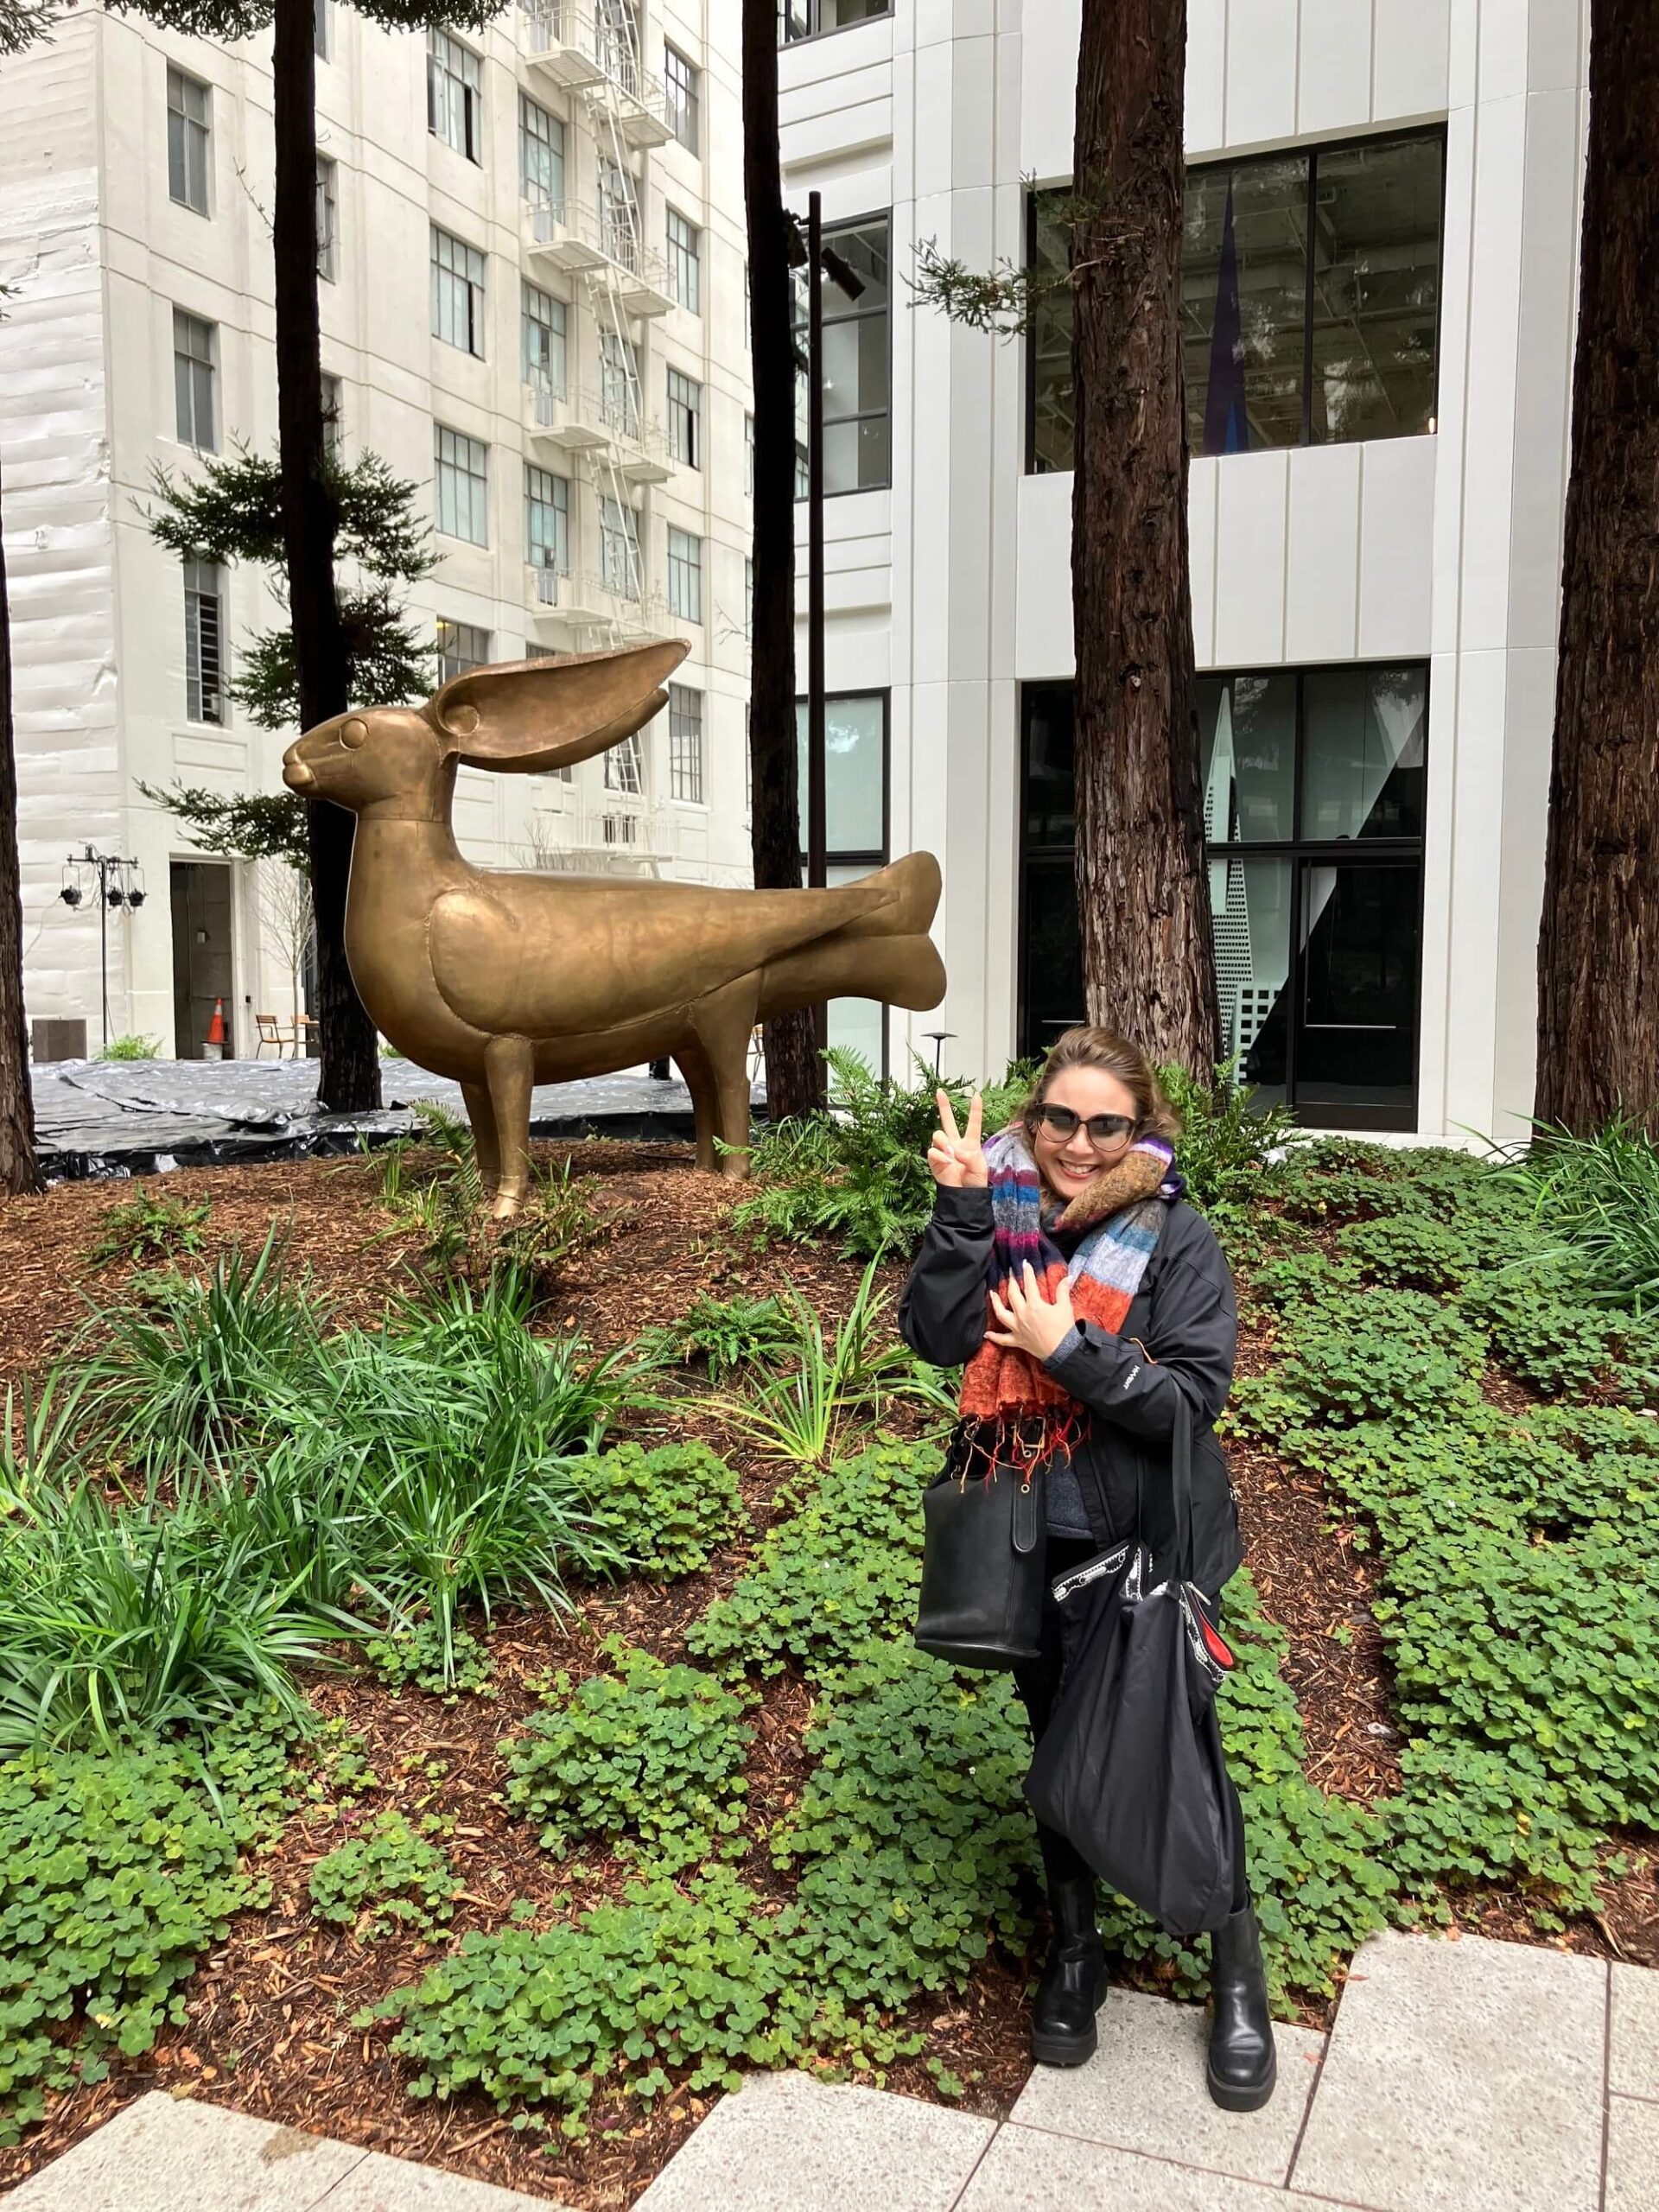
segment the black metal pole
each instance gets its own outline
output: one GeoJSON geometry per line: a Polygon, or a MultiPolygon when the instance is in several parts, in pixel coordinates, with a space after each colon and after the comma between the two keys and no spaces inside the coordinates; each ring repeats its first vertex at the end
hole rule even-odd
{"type": "Polygon", "coordinates": [[[97,865],[100,918],[101,1013],[103,1044],[107,1046],[109,1039],[107,964],[107,914],[108,911],[107,880],[103,857],[99,855],[97,865]]]}
{"type": "MultiPolygon", "coordinates": [[[[827,880],[827,852],[824,639],[823,399],[822,348],[822,218],[820,193],[809,194],[808,230],[808,592],[807,750],[807,876],[809,887],[823,887],[827,880]]],[[[827,1006],[814,1008],[819,1049],[827,1043],[827,1006]]]]}

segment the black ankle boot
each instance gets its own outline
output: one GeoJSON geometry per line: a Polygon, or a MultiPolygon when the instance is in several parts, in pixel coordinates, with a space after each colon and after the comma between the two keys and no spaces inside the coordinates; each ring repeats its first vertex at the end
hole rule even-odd
{"type": "Polygon", "coordinates": [[[1206,2077],[1211,2100],[1227,2111],[1256,2111],[1269,2101],[1276,2080],[1276,2056],[1268,2010],[1266,1977],[1254,1910],[1248,1903],[1212,1935],[1212,2018],[1206,2077]]]}
{"type": "Polygon", "coordinates": [[[1087,1877],[1051,1881],[1048,1891],[1054,1931],[1032,2009],[1031,2048],[1035,2061],[1057,2067],[1079,2065],[1093,2055],[1098,2043],[1095,2015],[1106,1993],[1107,1975],[1103,1947],[1096,1923],[1096,1894],[1094,1879],[1087,1877]]]}

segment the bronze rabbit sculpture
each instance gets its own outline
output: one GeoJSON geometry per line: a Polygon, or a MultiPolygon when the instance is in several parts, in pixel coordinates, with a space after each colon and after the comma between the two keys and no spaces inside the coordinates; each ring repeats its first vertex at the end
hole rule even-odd
{"type": "Polygon", "coordinates": [[[449,680],[420,709],[365,709],[317,725],[286,750],[283,773],[289,788],[358,814],[345,919],[347,957],[362,1003],[384,1035],[412,1061],[461,1084],[494,1216],[512,1214],[527,1192],[531,1088],[672,1056],[693,1097],[698,1166],[723,1167],[741,1175],[749,1139],[748,1044],[755,1022],[836,995],[864,995],[917,1010],[937,1006],[944,991],[944,969],[927,932],[941,892],[938,861],[921,852],[836,889],[751,891],[672,881],[482,870],[461,856],[450,823],[457,766],[541,773],[596,755],[644,725],[667,703],[663,684],[688,648],[675,640],[599,653],[477,667],[449,680]]]}

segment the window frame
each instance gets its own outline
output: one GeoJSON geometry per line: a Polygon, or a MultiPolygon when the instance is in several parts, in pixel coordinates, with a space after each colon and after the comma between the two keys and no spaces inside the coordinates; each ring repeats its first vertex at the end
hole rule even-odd
{"type": "Polygon", "coordinates": [[[670,296],[684,312],[702,317],[701,247],[704,232],[702,227],[669,202],[665,207],[664,228],[665,258],[670,279],[670,296]],[[690,244],[675,238],[674,225],[679,224],[690,244]],[[689,271],[689,298],[683,286],[686,282],[689,271]]]}
{"type": "MultiPolygon", "coordinates": [[[[879,221],[887,225],[889,272],[887,299],[879,306],[867,308],[854,304],[847,312],[824,315],[824,327],[884,315],[887,321],[886,369],[887,403],[882,410],[860,410],[837,417],[824,428],[838,428],[844,423],[886,418],[889,425],[887,474],[880,482],[823,490],[825,500],[892,489],[893,450],[893,209],[890,206],[823,226],[822,239],[830,245],[849,232],[861,230],[879,221]]],[[[798,443],[796,505],[808,498],[806,471],[809,463],[805,447],[798,443]]],[[[791,317],[791,336],[797,338],[803,355],[806,349],[806,320],[797,324],[791,317]]],[[[799,372],[800,383],[804,383],[804,371],[799,372]]]]}
{"type": "Polygon", "coordinates": [[[665,370],[665,408],[667,421],[667,441],[670,455],[678,465],[702,473],[703,447],[702,413],[703,385],[671,363],[665,370]],[[686,451],[682,454],[677,442],[676,426],[680,420],[686,425],[686,451]],[[690,397],[676,395],[677,382],[690,397]]]}
{"type": "Polygon", "coordinates": [[[571,573],[570,546],[570,480],[559,473],[526,460],[524,464],[524,535],[526,564],[533,568],[551,568],[556,575],[568,577],[571,573]],[[556,557],[551,563],[536,560],[536,542],[531,531],[531,509],[543,505],[555,518],[552,548],[556,557]],[[563,488],[563,498],[555,495],[542,499],[532,480],[537,479],[563,488]]]}
{"type": "Polygon", "coordinates": [[[487,323],[486,275],[487,257],[485,252],[433,220],[429,226],[431,336],[475,359],[486,359],[485,340],[487,323]],[[447,277],[451,287],[461,286],[465,295],[467,342],[446,334],[441,325],[443,320],[441,306],[443,282],[447,277]],[[442,259],[442,248],[446,245],[466,257],[466,265],[459,269],[442,259]],[[478,267],[475,279],[473,272],[473,263],[478,267]]]}
{"type": "Polygon", "coordinates": [[[674,140],[696,158],[702,159],[700,68],[679,48],[664,37],[664,118],[673,134],[674,140]],[[676,115],[684,108],[689,108],[691,119],[691,137],[684,137],[676,126],[676,115]],[[689,89],[684,102],[676,100],[676,62],[681,67],[689,89]]]}
{"type": "Polygon", "coordinates": [[[675,804],[705,807],[706,728],[705,693],[699,687],[671,682],[668,690],[668,736],[669,797],[675,804]],[[688,736],[691,741],[694,772],[687,779],[695,787],[689,791],[680,789],[683,773],[683,751],[688,736]],[[695,701],[695,726],[688,726],[685,701],[695,701]]]}
{"type": "Polygon", "coordinates": [[[340,238],[339,163],[335,157],[319,151],[316,156],[316,191],[317,274],[320,281],[332,283],[338,281],[338,255],[340,238]]]}
{"type": "MultiPolygon", "coordinates": [[[[483,128],[482,56],[444,28],[429,25],[427,49],[427,101],[429,133],[476,166],[483,166],[483,128]],[[440,69],[446,81],[461,87],[461,144],[457,144],[438,124],[437,80],[440,69]],[[451,66],[451,53],[462,58],[459,69],[451,66]],[[465,65],[471,63],[470,78],[465,65]]],[[[443,112],[447,124],[450,106],[446,99],[443,112]]]]}
{"type": "Polygon", "coordinates": [[[537,378],[531,374],[527,338],[531,328],[545,329],[556,342],[563,361],[563,373],[551,377],[550,387],[553,397],[563,399],[569,391],[569,303],[528,276],[521,274],[520,308],[520,372],[522,380],[533,390],[539,388],[537,378]],[[544,319],[531,311],[531,295],[557,310],[557,315],[544,319]]]}
{"type": "Polygon", "coordinates": [[[212,219],[213,149],[213,86],[171,61],[166,63],[166,102],[169,200],[207,219],[212,219]],[[200,134],[201,204],[188,196],[192,133],[200,134]],[[194,118],[183,105],[175,106],[173,97],[175,84],[183,91],[195,91],[202,95],[203,116],[194,118]],[[173,190],[174,118],[179,121],[180,161],[184,193],[173,190]]]}
{"type": "Polygon", "coordinates": [[[489,665],[489,648],[493,633],[482,626],[439,615],[435,618],[436,648],[439,657],[439,685],[450,681],[474,668],[489,665]],[[444,662],[451,658],[461,660],[461,654],[446,652],[446,631],[457,644],[462,639],[481,641],[483,651],[477,658],[467,656],[463,665],[446,671],[444,662]]]}
{"type": "MultiPolygon", "coordinates": [[[[175,442],[197,452],[217,453],[220,414],[218,382],[219,365],[219,324],[173,302],[172,312],[175,442]],[[208,435],[205,442],[187,433],[181,424],[179,363],[187,361],[193,371],[205,371],[208,435]],[[207,333],[206,356],[181,350],[180,341],[181,322],[207,333]]],[[[190,380],[192,429],[200,428],[195,420],[198,385],[194,373],[190,380]]]]}
{"type": "MultiPolygon", "coordinates": [[[[453,538],[456,543],[486,547],[489,543],[489,444],[434,416],[435,496],[435,524],[438,534],[453,538]],[[447,467],[465,476],[469,483],[480,485],[484,536],[476,538],[443,527],[443,470],[447,467]],[[453,456],[446,461],[442,448],[445,436],[478,452],[482,457],[482,469],[476,474],[469,468],[462,468],[460,459],[453,456]]],[[[469,512],[473,501],[469,492],[468,503],[469,512]]]]}
{"type": "Polygon", "coordinates": [[[667,524],[665,593],[669,612],[681,620],[701,626],[704,619],[704,582],[703,538],[700,534],[667,524]],[[694,607],[676,604],[676,574],[691,578],[694,607]],[[676,550],[676,539],[694,550],[690,555],[676,550]]]}
{"type": "Polygon", "coordinates": [[[521,201],[533,207],[549,207],[560,222],[564,221],[568,183],[567,165],[569,153],[566,122],[519,86],[518,109],[518,188],[521,201]],[[557,166],[561,188],[557,200],[540,200],[531,195],[525,148],[533,144],[545,145],[557,166]],[[544,138],[537,132],[526,127],[527,117],[533,113],[551,126],[553,134],[544,138]]]}
{"type": "MultiPolygon", "coordinates": [[[[804,0],[810,28],[795,36],[783,35],[779,41],[780,52],[817,40],[865,28],[869,22],[886,19],[891,21],[896,12],[895,0],[888,0],[876,14],[866,16],[847,23],[837,23],[827,30],[818,27],[822,0],[804,0]]],[[[780,6],[780,22],[787,22],[787,9],[780,6]]]]}
{"type": "Polygon", "coordinates": [[[226,622],[225,571],[218,563],[187,558],[182,563],[185,625],[185,720],[199,726],[223,728],[228,725],[226,622]],[[200,606],[210,600],[215,610],[215,681],[210,694],[205,677],[200,606]],[[193,643],[195,664],[194,674],[195,711],[192,712],[193,643]],[[211,588],[205,588],[199,579],[205,574],[213,579],[211,588]],[[218,711],[209,715],[205,705],[211,696],[218,711]]]}
{"type": "MultiPolygon", "coordinates": [[[[1421,141],[1438,142],[1440,150],[1440,194],[1438,232],[1440,279],[1437,283],[1431,377],[1437,402],[1434,420],[1438,423],[1438,400],[1446,302],[1444,283],[1447,181],[1446,124],[1440,122],[1400,129],[1382,128],[1235,156],[1222,155],[1186,165],[1186,178],[1211,170],[1236,170],[1299,158],[1306,158],[1308,205],[1315,204],[1319,158],[1365,149],[1421,141]]],[[[1287,452],[1375,442],[1357,439],[1332,440],[1313,438],[1315,264],[1310,237],[1304,236],[1300,434],[1296,445],[1274,445],[1252,450],[1287,452]]],[[[1031,330],[1022,348],[1026,390],[1025,474],[1071,473],[1035,464],[1036,411],[1035,329],[1031,330]]],[[[1070,189],[1068,181],[1026,188],[1026,266],[1035,264],[1036,204],[1039,194],[1070,189]]],[[[1201,454],[1188,448],[1191,461],[1224,459],[1230,456],[1201,454]]],[[[1402,435],[1433,436],[1435,429],[1402,435]]]]}
{"type": "Polygon", "coordinates": [[[345,386],[341,374],[326,370],[321,371],[321,388],[324,447],[326,452],[338,458],[343,454],[345,386]],[[332,385],[334,404],[330,407],[330,389],[332,385]]]}

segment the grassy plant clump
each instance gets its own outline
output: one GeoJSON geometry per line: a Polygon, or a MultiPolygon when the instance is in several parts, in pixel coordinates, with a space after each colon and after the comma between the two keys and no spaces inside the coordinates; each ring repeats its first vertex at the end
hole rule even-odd
{"type": "Polygon", "coordinates": [[[340,1926],[353,1928],[359,1940],[370,1943],[399,1927],[433,1939],[450,1919],[461,1886],[440,1844],[433,1840],[447,1825],[429,1816],[417,1831],[402,1814],[391,1809],[372,1817],[363,1832],[325,1856],[315,1866],[309,1882],[309,1897],[319,1917],[340,1926]]]}
{"type": "Polygon", "coordinates": [[[1642,1316],[1659,1303],[1659,1151],[1639,1117],[1620,1114],[1601,1129],[1584,1136],[1541,1127],[1529,1154],[1506,1166],[1504,1179],[1527,1205],[1535,1228],[1548,1242],[1568,1249],[1581,1265],[1588,1300],[1613,1304],[1642,1316]]]}
{"type": "Polygon", "coordinates": [[[637,1573],[649,1580],[669,1580],[701,1570],[718,1548],[747,1533],[749,1525],[735,1473],[709,1446],[696,1441],[650,1447],[626,1442],[570,1461],[569,1470],[593,1537],[610,1546],[616,1564],[606,1572],[637,1573]]]}
{"type": "Polygon", "coordinates": [[[855,1459],[833,1464],[804,1497],[792,1493],[798,1510],[767,1532],[753,1564],[726,1598],[712,1604],[688,1633],[687,1651],[725,1673],[779,1674],[791,1659],[812,1679],[823,1679],[872,1637],[907,1635],[913,1625],[923,1533],[919,1491],[938,1470],[937,1445],[878,1442],[855,1459]]]}
{"type": "MultiPolygon", "coordinates": [[[[838,1240],[846,1255],[869,1258],[912,1249],[931,1212],[934,1186],[924,1159],[937,1116],[934,1077],[918,1058],[912,1084],[876,1076],[855,1052],[829,1052],[830,1112],[804,1122],[786,1122],[757,1135],[750,1170],[759,1187],[733,1214],[734,1226],[779,1241],[838,1240]]],[[[1010,1120],[1029,1091],[1032,1069],[1012,1065],[1000,1082],[984,1086],[984,1128],[994,1132],[1010,1120]]],[[[965,1116],[970,1086],[954,1078],[945,1084],[959,1117],[965,1116]]]]}
{"type": "Polygon", "coordinates": [[[798,1348],[798,1319],[778,1295],[722,1298],[700,1292],[680,1317],[649,1332],[644,1342],[667,1363],[687,1364],[700,1359],[705,1363],[709,1382],[716,1387],[728,1383],[744,1368],[770,1368],[785,1362],[798,1348]]]}
{"type": "Polygon", "coordinates": [[[565,2136],[586,2134],[585,2112],[598,2088],[621,2089],[649,2105],[682,2074],[692,2091],[740,2086],[739,2068],[784,2066],[800,2055],[815,2003],[771,1936],[764,1900],[718,1866],[681,1886],[666,1875],[641,1879],[569,1924],[469,1935],[415,1987],[397,1992],[358,2018],[358,2025],[397,2022],[391,2049],[417,2069],[410,2088],[415,2095],[449,2098],[477,2088],[504,2113],[518,2101],[561,2109],[565,2136]]]}
{"type": "Polygon", "coordinates": [[[105,1040],[95,1057],[103,1061],[135,1061],[154,1059],[161,1055],[161,1039],[142,1034],[126,1034],[105,1040]]]}
{"type": "Polygon", "coordinates": [[[262,1901],[261,1884],[241,1866],[241,1853],[263,1834],[282,1783],[283,1742],[264,1717],[242,1715],[233,1757],[201,1759],[179,1746],[150,1742],[106,1751],[30,1752],[0,1767],[0,2141],[10,2143],[43,2113],[45,2092],[102,2078],[114,2053],[133,2058],[151,2049],[162,2025],[183,2018],[182,1988],[201,1953],[225,1936],[233,1913],[262,1901]]]}
{"type": "Polygon", "coordinates": [[[435,1694],[490,1694],[494,1663],[486,1645],[468,1630],[451,1621],[447,1637],[444,1623],[428,1618],[413,1620],[366,1643],[363,1656],[378,1680],[395,1694],[408,1686],[435,1694]]]}
{"type": "Polygon", "coordinates": [[[1274,1194],[1280,1180],[1282,1154],[1298,1136],[1294,1116],[1282,1104],[1258,1109],[1254,1090],[1240,1082],[1236,1060],[1217,1067],[1213,1082],[1201,1082],[1179,1065],[1161,1068],[1159,1075],[1183,1125],[1177,1144],[1177,1164],[1186,1180],[1188,1198],[1204,1212],[1230,1251],[1242,1242],[1244,1249],[1254,1249],[1260,1238],[1262,1203],[1274,1194]]]}
{"type": "Polygon", "coordinates": [[[194,1255],[201,1251],[210,1206],[206,1199],[192,1205],[163,1192],[157,1196],[140,1185],[130,1198],[111,1206],[103,1215],[91,1255],[95,1262],[120,1259],[137,1262],[194,1255]]]}
{"type": "Polygon", "coordinates": [[[741,1827],[746,1801],[745,1761],[751,1732],[741,1723],[745,1701],[708,1675],[687,1665],[669,1665],[613,1637],[602,1647],[615,1672],[593,1675],[575,1685],[563,1671],[553,1678],[548,1706],[501,1745],[510,1808],[540,1825],[542,1846],[557,1853],[589,1839],[677,1870],[731,1847],[741,1827]]]}
{"type": "Polygon", "coordinates": [[[397,1226],[423,1236],[422,1262],[435,1277],[481,1283],[503,1266],[512,1266],[534,1280],[557,1275],[604,1232],[594,1203],[595,1179],[575,1176],[568,1159],[554,1168],[532,1167],[530,1187],[518,1213],[499,1224],[488,1218],[484,1184],[470,1123],[435,1101],[421,1100],[412,1106],[419,1133],[397,1141],[382,1156],[380,1196],[397,1226]],[[423,1176],[416,1166],[435,1152],[437,1166],[423,1176]]]}

